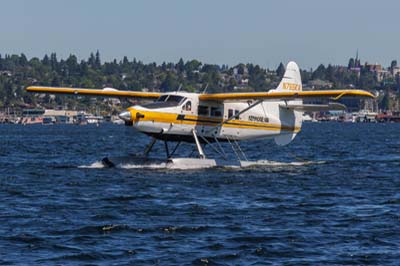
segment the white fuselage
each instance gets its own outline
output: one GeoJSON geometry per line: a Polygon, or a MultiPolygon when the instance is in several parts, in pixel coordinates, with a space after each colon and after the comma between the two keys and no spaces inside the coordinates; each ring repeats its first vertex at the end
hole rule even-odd
{"type": "Polygon", "coordinates": [[[295,134],[300,131],[302,118],[302,113],[284,108],[285,101],[263,101],[243,113],[242,111],[256,102],[254,101],[237,101],[233,102],[199,101],[199,94],[193,93],[188,93],[176,92],[163,95],[159,100],[153,103],[145,105],[136,105],[128,108],[130,114],[133,127],[142,132],[160,139],[169,140],[181,140],[192,141],[193,130],[195,130],[199,136],[211,140],[215,139],[222,140],[226,140],[231,139],[240,140],[264,138],[272,137],[284,134],[295,134]]]}

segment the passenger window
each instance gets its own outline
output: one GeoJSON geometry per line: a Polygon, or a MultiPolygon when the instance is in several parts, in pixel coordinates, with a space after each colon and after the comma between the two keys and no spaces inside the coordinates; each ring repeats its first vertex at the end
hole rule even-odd
{"type": "Polygon", "coordinates": [[[239,112],[239,110],[235,110],[235,113],[236,119],[240,119],[240,116],[238,116],[239,112]]]}
{"type": "Polygon", "coordinates": [[[222,113],[221,108],[217,107],[211,107],[211,116],[220,117],[222,116],[222,113]]]}
{"type": "Polygon", "coordinates": [[[199,105],[198,108],[198,115],[207,116],[209,115],[209,111],[208,108],[209,110],[208,106],[199,105]]]}

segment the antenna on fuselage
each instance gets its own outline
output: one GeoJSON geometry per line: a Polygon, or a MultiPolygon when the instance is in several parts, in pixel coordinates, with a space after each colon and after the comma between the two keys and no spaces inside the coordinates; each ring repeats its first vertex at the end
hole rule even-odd
{"type": "Polygon", "coordinates": [[[205,94],[207,90],[209,84],[207,83],[202,93],[203,94],[205,94]]]}

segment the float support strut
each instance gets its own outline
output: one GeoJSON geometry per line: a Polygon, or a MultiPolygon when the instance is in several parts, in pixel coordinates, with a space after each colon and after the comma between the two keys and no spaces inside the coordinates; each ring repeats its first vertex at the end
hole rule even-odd
{"type": "Polygon", "coordinates": [[[195,129],[192,129],[192,133],[197,147],[200,159],[204,159],[206,158],[202,148],[199,141],[197,136],[196,131],[195,129]]]}
{"type": "Polygon", "coordinates": [[[144,152],[144,155],[146,158],[152,149],[156,141],[156,138],[152,138],[151,142],[148,144],[144,152]]]}

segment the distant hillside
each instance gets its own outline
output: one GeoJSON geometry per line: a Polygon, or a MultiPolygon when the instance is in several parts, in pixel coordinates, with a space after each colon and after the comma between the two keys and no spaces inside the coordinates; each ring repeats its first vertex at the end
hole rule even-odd
{"type": "MultiPolygon", "coordinates": [[[[87,60],[78,61],[77,56],[71,55],[66,59],[58,59],[56,54],[46,55],[41,59],[35,57],[28,60],[24,54],[0,56],[0,107],[16,106],[21,107],[50,106],[66,106],[70,107],[87,106],[94,103],[90,99],[60,96],[52,97],[48,95],[37,97],[24,91],[25,86],[34,85],[59,86],[90,88],[96,88],[111,87],[123,90],[171,91],[180,88],[187,91],[203,91],[207,86],[207,92],[248,91],[266,91],[276,86],[284,72],[284,65],[281,63],[276,70],[264,69],[258,65],[248,64],[239,64],[235,66],[204,64],[196,60],[185,61],[181,59],[176,63],[165,63],[160,64],[152,63],[145,64],[135,59],[130,60],[126,57],[119,61],[102,62],[99,52],[91,54],[87,60]]],[[[348,66],[319,65],[315,70],[302,70],[302,76],[305,89],[325,89],[357,88],[369,90],[382,90],[388,94],[396,95],[400,88],[400,70],[397,66],[397,62],[393,61],[390,67],[384,69],[379,65],[359,64],[359,60],[350,59],[348,66]]],[[[389,108],[391,103],[387,102],[385,108],[389,108]]]]}

